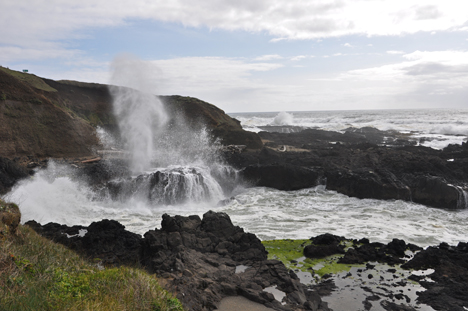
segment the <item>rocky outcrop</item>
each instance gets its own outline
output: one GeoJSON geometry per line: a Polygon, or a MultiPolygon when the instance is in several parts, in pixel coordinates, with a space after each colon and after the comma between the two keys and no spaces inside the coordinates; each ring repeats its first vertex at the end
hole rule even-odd
{"type": "Polygon", "coordinates": [[[396,199],[416,202],[430,206],[455,209],[467,207],[468,163],[468,144],[451,145],[442,151],[415,145],[403,135],[395,132],[383,132],[376,129],[367,129],[360,130],[355,129],[342,133],[309,129],[294,133],[260,132],[259,135],[266,141],[265,146],[261,151],[226,154],[227,162],[241,170],[249,184],[256,186],[265,186],[285,190],[289,190],[315,186],[319,184],[326,184],[327,189],[336,191],[352,197],[382,199],[396,199]]]}
{"type": "Polygon", "coordinates": [[[203,219],[197,216],[174,216],[164,215],[160,229],[150,230],[143,237],[126,231],[118,222],[107,220],[93,223],[88,227],[76,226],[72,227],[51,223],[43,226],[33,221],[26,223],[40,234],[74,249],[85,256],[98,259],[103,265],[116,264],[138,264],[161,277],[168,288],[176,292],[178,297],[188,310],[215,310],[223,297],[241,295],[248,299],[265,305],[276,310],[329,310],[318,294],[301,283],[296,275],[277,260],[267,260],[267,253],[261,242],[254,234],[246,233],[242,228],[233,225],[228,214],[209,211],[203,215],[203,219]],[[286,295],[281,302],[265,289],[271,287],[281,291],[286,295]]]}
{"type": "Polygon", "coordinates": [[[337,261],[338,263],[356,265],[356,267],[342,277],[338,275],[328,275],[320,286],[323,294],[326,287],[328,295],[336,291],[345,296],[349,296],[362,301],[362,309],[371,311],[373,304],[377,303],[385,310],[420,310],[431,307],[435,310],[458,311],[465,310],[468,303],[468,297],[465,293],[468,289],[468,244],[461,242],[456,246],[450,246],[445,243],[424,249],[399,239],[394,239],[388,244],[372,242],[366,239],[352,240],[328,234],[311,238],[313,244],[304,247],[304,255],[312,259],[321,258],[325,256],[338,255],[342,256],[337,261]],[[343,284],[344,279],[354,280],[348,289],[334,287],[334,283],[343,284]],[[409,285],[415,282],[422,286],[415,295],[409,285]],[[363,294],[356,295],[361,289],[363,294]]]}
{"type": "Polygon", "coordinates": [[[312,284],[304,285],[293,270],[288,270],[281,261],[267,259],[267,252],[257,237],[232,224],[228,214],[209,211],[201,218],[197,216],[162,216],[161,229],[149,230],[143,237],[129,232],[117,221],[105,220],[93,223],[89,227],[77,226],[72,227],[51,223],[43,226],[33,221],[26,223],[42,235],[71,248],[105,266],[126,264],[139,265],[158,275],[167,288],[175,292],[188,310],[215,310],[223,297],[239,295],[277,310],[330,310],[321,298],[338,307],[334,310],[371,310],[376,303],[384,310],[420,310],[429,306],[437,310],[463,311],[468,302],[466,291],[468,287],[468,244],[460,242],[456,247],[443,243],[438,246],[425,249],[396,238],[388,243],[371,242],[367,239],[353,240],[330,234],[325,234],[311,238],[307,246],[303,244],[303,253],[307,260],[299,259],[287,263],[296,262],[295,271],[303,270],[313,274],[325,265],[340,267],[345,271],[337,270],[321,276],[312,284]],[[269,291],[274,288],[285,296],[279,301],[269,291]],[[350,306],[339,305],[344,296],[355,304],[350,306]],[[313,267],[304,270],[303,265],[312,263],[313,267]]]}
{"type": "Polygon", "coordinates": [[[442,243],[436,247],[430,247],[416,254],[412,260],[402,266],[407,269],[434,269],[434,273],[430,275],[431,280],[428,280],[423,276],[412,275],[412,280],[419,282],[427,290],[419,293],[419,300],[422,302],[432,306],[435,310],[458,311],[466,310],[468,303],[468,297],[466,294],[468,290],[468,244],[461,242],[456,246],[450,246],[446,243],[442,243]]]}

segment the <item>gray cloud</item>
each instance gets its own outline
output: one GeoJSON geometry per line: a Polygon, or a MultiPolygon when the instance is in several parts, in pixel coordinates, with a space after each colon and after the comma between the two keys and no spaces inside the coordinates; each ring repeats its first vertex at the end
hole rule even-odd
{"type": "Polygon", "coordinates": [[[423,62],[425,63],[420,63],[410,66],[402,68],[403,71],[405,71],[405,74],[413,76],[419,76],[423,75],[430,76],[439,76],[449,74],[451,78],[455,75],[466,75],[468,79],[468,65],[464,64],[452,65],[448,65],[440,63],[434,62],[423,62]]]}
{"type": "Polygon", "coordinates": [[[415,15],[416,20],[423,20],[436,19],[442,17],[442,13],[438,8],[437,6],[431,5],[427,5],[425,6],[421,6],[416,8],[415,15]]]}

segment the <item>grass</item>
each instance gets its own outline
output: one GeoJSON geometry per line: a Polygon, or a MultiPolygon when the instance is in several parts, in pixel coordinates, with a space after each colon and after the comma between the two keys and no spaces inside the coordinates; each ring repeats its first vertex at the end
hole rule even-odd
{"type": "Polygon", "coordinates": [[[40,78],[33,74],[25,73],[13,70],[3,67],[0,66],[0,69],[14,77],[24,82],[25,82],[38,89],[50,92],[56,92],[58,91],[47,84],[40,78]]]}
{"type": "Polygon", "coordinates": [[[72,251],[61,245],[52,242],[40,236],[27,226],[20,225],[16,235],[4,235],[0,237],[0,309],[5,311],[14,310],[101,310],[105,311],[134,310],[150,310],[154,311],[171,310],[183,310],[181,303],[159,285],[157,278],[140,269],[128,267],[104,268],[85,260],[72,251]]]}

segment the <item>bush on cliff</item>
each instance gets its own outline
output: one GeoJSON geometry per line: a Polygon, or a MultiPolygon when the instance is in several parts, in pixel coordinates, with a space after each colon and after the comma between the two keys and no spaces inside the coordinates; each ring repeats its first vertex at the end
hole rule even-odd
{"type": "Polygon", "coordinates": [[[139,269],[126,267],[112,268],[105,268],[96,263],[90,263],[62,245],[56,244],[40,236],[27,226],[19,225],[16,235],[6,234],[0,237],[0,310],[7,310],[155,310],[183,310],[179,301],[166,291],[161,288],[156,277],[139,269]]]}

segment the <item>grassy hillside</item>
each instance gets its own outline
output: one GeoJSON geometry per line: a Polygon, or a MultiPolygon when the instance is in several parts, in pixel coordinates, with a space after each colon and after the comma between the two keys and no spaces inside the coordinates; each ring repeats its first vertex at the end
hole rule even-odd
{"type": "Polygon", "coordinates": [[[5,72],[21,81],[26,83],[36,88],[37,89],[49,92],[57,92],[57,90],[51,87],[47,84],[40,78],[33,74],[25,73],[8,69],[9,68],[1,67],[0,65],[0,70],[2,70],[5,72]]]}
{"type": "MultiPolygon", "coordinates": [[[[105,311],[132,310],[150,310],[154,311],[171,310],[183,310],[182,306],[178,300],[160,286],[156,277],[136,268],[123,267],[115,268],[107,268],[100,266],[98,262],[91,263],[80,257],[72,251],[63,246],[52,242],[40,236],[27,226],[20,226],[16,235],[11,235],[5,232],[0,232],[0,310],[101,310],[105,311]]],[[[5,203],[0,200],[0,205],[5,203]]]]}

